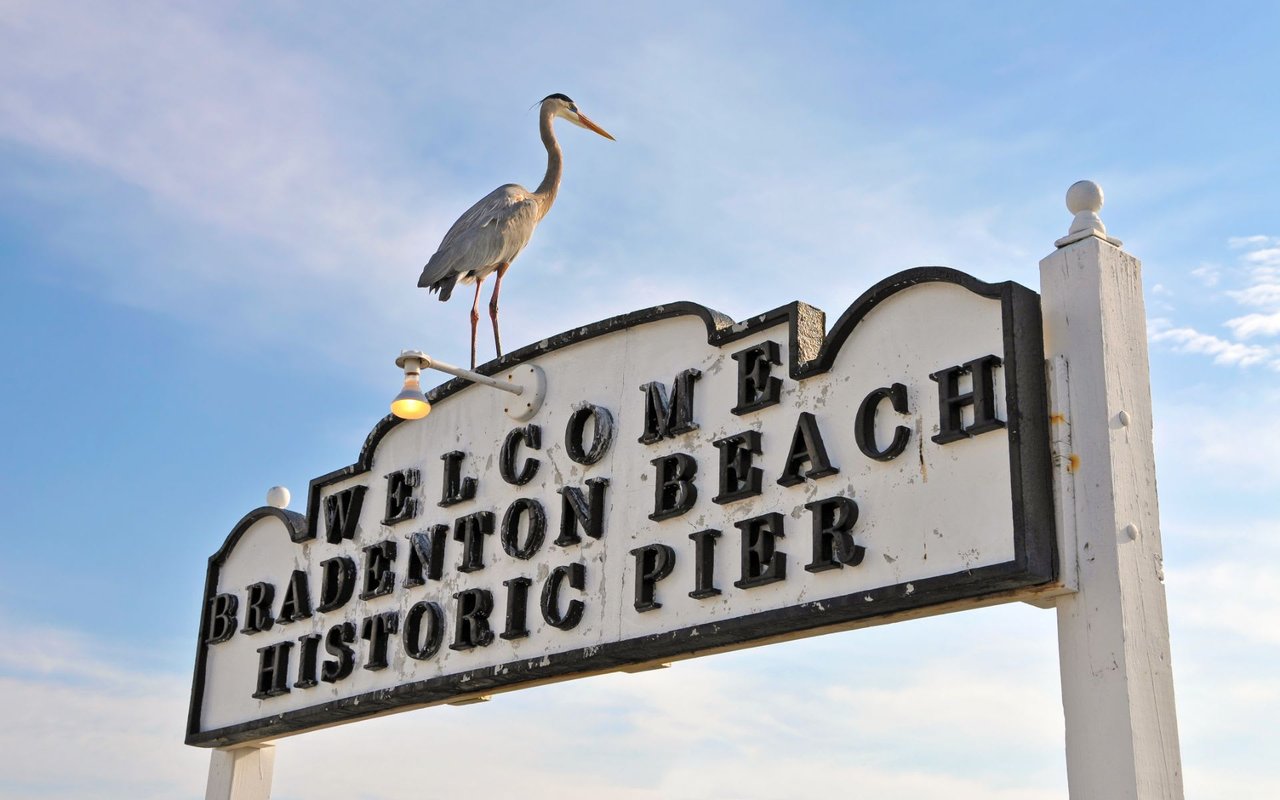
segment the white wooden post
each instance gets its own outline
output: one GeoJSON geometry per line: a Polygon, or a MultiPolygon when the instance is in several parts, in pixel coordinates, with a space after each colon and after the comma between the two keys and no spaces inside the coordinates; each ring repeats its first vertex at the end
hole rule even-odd
{"type": "Polygon", "coordinates": [[[1068,209],[1076,215],[1068,235],[1057,242],[1058,250],[1040,262],[1047,358],[1066,362],[1074,485],[1072,508],[1059,510],[1059,525],[1074,525],[1076,554],[1064,557],[1065,567],[1077,569],[1078,591],[1056,599],[1070,797],[1077,800],[1146,800],[1184,797],[1171,666],[1152,440],[1152,417],[1145,313],[1139,261],[1119,248],[1121,243],[1109,236],[1097,214],[1102,205],[1102,190],[1094,183],[1081,181],[1067,192],[1068,209]]]}
{"type": "Polygon", "coordinates": [[[268,800],[270,796],[275,757],[274,744],[229,748],[218,748],[212,751],[205,800],[268,800]]]}

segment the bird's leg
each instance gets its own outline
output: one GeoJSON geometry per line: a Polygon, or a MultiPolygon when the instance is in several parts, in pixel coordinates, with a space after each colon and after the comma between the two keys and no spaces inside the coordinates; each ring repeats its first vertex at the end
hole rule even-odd
{"type": "Polygon", "coordinates": [[[471,369],[474,370],[476,366],[476,343],[479,314],[478,310],[483,280],[482,278],[476,280],[476,287],[474,300],[470,315],[471,328],[470,332],[471,358],[471,369]]]}
{"type": "Polygon", "coordinates": [[[498,318],[499,305],[499,295],[501,283],[506,271],[509,267],[509,263],[503,262],[498,267],[496,271],[497,276],[493,293],[489,307],[493,327],[495,348],[498,357],[502,357],[502,349],[500,337],[498,318]]]}

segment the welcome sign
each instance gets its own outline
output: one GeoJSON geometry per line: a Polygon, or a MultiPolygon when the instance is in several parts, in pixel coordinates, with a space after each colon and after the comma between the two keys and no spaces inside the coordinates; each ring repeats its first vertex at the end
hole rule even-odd
{"type": "Polygon", "coordinates": [[[266,506],[244,516],[209,563],[187,736],[190,745],[227,746],[417,706],[461,701],[537,683],[611,671],[973,604],[1025,597],[1057,576],[1039,296],[1015,283],[988,284],[947,268],[921,268],[891,276],[866,292],[828,329],[822,312],[797,302],[739,323],[693,303],[660,306],[576,329],[509,354],[486,370],[497,377],[530,363],[546,374],[545,402],[529,421],[516,423],[504,413],[508,395],[455,379],[431,392],[431,416],[411,422],[388,417],[376,425],[355,463],[311,481],[306,516],[266,506]]]}

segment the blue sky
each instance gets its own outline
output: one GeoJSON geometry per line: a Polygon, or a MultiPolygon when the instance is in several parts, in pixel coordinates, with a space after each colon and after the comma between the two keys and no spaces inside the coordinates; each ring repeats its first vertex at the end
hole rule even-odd
{"type": "MultiPolygon", "coordinates": [[[[566,176],[558,203],[504,283],[504,339],[513,346],[634,308],[686,298],[741,318],[798,298],[836,314],[878,278],[907,267],[935,263],[1038,287],[1037,263],[1066,231],[1065,187],[1087,176],[1107,190],[1106,225],[1144,263],[1173,657],[1188,797],[1280,796],[1270,759],[1277,746],[1280,550],[1280,148],[1280,12],[1249,4],[1095,7],[1012,4],[648,4],[625,11],[601,3],[385,4],[358,12],[337,4],[15,3],[0,4],[0,329],[5,365],[0,583],[0,676],[9,722],[0,734],[0,797],[200,797],[207,754],[180,745],[205,559],[274,483],[304,494],[308,479],[350,462],[398,384],[392,357],[406,345],[466,363],[466,299],[442,305],[414,286],[419,269],[460,211],[501,182],[538,183],[545,163],[530,103],[562,91],[619,139],[614,143],[565,127],[566,176]]],[[[278,749],[277,797],[396,797],[407,779],[459,794],[469,785],[440,764],[483,763],[479,794],[501,795],[528,781],[579,797],[777,797],[853,785],[884,797],[1066,797],[1052,614],[1012,605],[690,662],[656,674],[600,678],[505,696],[483,707],[423,711],[288,740],[278,749]],[[521,756],[479,758],[500,730],[527,740],[521,756]],[[350,764],[367,755],[379,769],[357,786],[350,764]],[[742,699],[773,692],[775,708],[744,708],[742,699]],[[572,732],[549,734],[550,719],[576,719],[572,732]]]]}

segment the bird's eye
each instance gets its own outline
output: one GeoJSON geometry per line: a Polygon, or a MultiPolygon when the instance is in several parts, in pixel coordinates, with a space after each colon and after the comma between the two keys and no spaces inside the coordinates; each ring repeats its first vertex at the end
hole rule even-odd
{"type": "Polygon", "coordinates": [[[575,112],[573,113],[578,113],[578,109],[575,104],[571,104],[569,107],[570,111],[575,112]]]}

